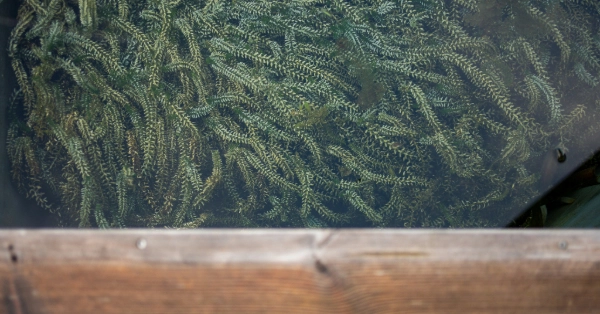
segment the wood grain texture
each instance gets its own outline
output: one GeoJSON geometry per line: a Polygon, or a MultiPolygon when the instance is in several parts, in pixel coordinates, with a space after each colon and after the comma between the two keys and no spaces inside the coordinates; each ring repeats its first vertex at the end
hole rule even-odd
{"type": "Polygon", "coordinates": [[[147,230],[103,231],[81,230],[24,230],[0,231],[0,313],[348,313],[600,313],[600,231],[445,230],[219,230],[186,231],[147,230]],[[148,245],[141,250],[136,244],[142,238],[148,245]]]}

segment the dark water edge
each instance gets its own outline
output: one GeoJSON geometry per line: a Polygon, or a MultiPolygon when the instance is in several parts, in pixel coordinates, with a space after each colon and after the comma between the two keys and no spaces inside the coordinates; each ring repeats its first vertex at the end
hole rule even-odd
{"type": "Polygon", "coordinates": [[[8,39],[12,29],[16,23],[17,10],[20,4],[18,0],[5,0],[0,3],[0,228],[30,227],[30,228],[53,227],[57,226],[57,223],[50,213],[37,206],[35,202],[26,198],[18,193],[16,188],[11,181],[10,166],[8,159],[6,148],[6,140],[8,123],[7,118],[7,111],[11,94],[16,86],[16,80],[13,73],[8,56],[8,39]]]}

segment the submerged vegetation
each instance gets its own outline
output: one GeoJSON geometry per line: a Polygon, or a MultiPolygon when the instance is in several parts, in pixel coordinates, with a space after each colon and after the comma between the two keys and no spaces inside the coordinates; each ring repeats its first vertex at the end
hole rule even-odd
{"type": "Polygon", "coordinates": [[[589,125],[588,133],[600,128],[598,121],[600,68],[600,4],[595,0],[437,0],[355,1],[333,0],[251,1],[125,0],[29,0],[23,2],[9,45],[12,64],[19,86],[14,96],[8,142],[14,180],[23,192],[60,217],[63,226],[98,227],[194,227],[209,226],[338,227],[342,226],[435,227],[499,226],[539,191],[539,156],[558,146],[567,151],[581,142],[582,133],[574,134],[574,125],[589,125]]]}

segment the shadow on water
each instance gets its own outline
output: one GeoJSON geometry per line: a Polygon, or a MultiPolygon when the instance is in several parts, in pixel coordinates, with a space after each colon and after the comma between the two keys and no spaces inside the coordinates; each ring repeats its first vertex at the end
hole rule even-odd
{"type": "Polygon", "coordinates": [[[7,118],[7,114],[10,96],[16,85],[16,80],[12,71],[10,61],[8,57],[8,39],[12,29],[16,24],[16,19],[19,1],[15,0],[5,0],[0,3],[0,227],[50,227],[57,226],[57,223],[50,213],[37,206],[34,201],[28,200],[17,192],[15,185],[11,182],[10,167],[7,155],[6,146],[6,139],[8,123],[7,118]]]}

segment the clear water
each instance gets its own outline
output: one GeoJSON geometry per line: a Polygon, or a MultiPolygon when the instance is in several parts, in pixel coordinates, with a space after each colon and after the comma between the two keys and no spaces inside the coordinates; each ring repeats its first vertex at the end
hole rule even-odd
{"type": "Polygon", "coordinates": [[[24,1],[15,20],[8,19],[3,29],[11,29],[5,78],[16,83],[7,114],[7,149],[12,185],[54,217],[58,226],[108,227],[494,227],[503,226],[597,149],[600,66],[600,5],[595,1],[497,1],[493,0],[431,1],[150,1],[24,1]]]}

